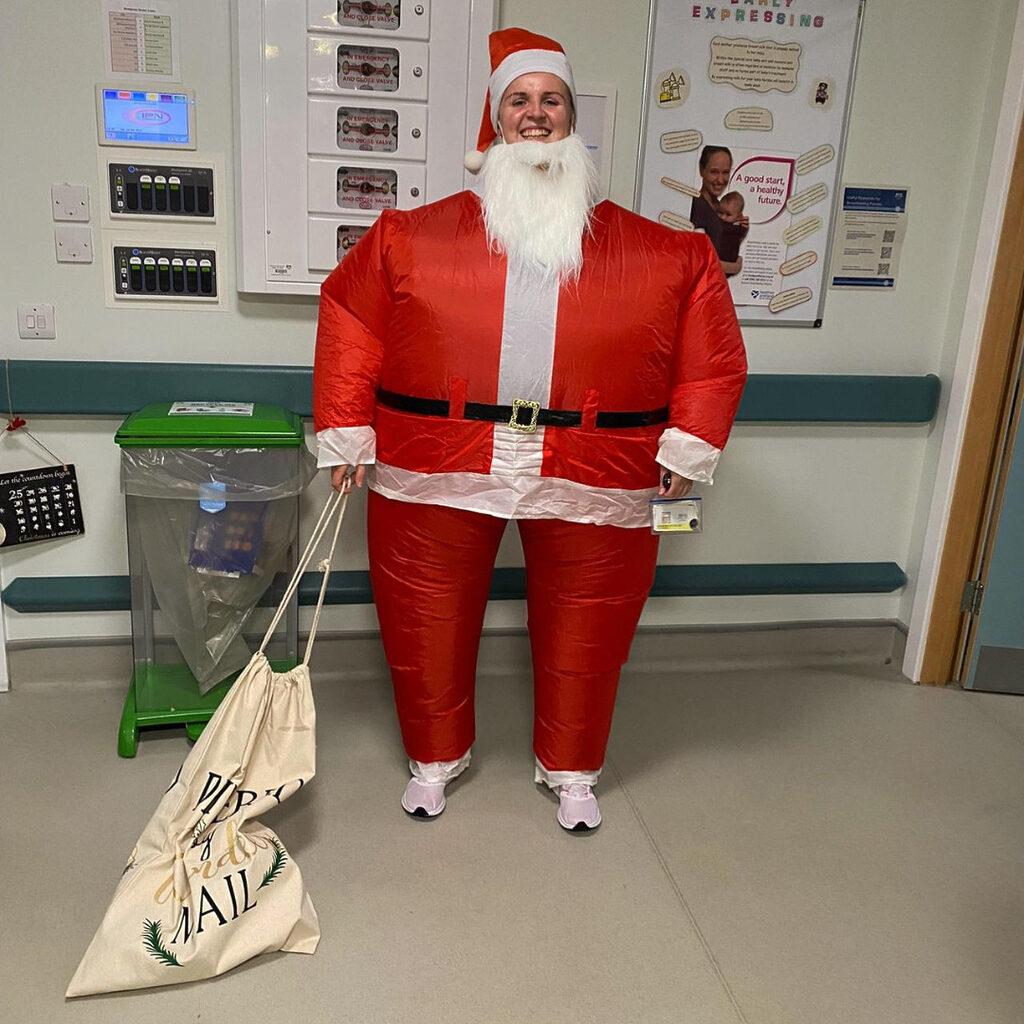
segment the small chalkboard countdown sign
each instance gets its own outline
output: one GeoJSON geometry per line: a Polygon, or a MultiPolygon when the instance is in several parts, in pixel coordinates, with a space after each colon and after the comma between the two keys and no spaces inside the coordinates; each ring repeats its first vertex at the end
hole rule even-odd
{"type": "Polygon", "coordinates": [[[65,465],[0,474],[0,547],[9,547],[31,542],[84,534],[84,526],[74,465],[65,465]]]}

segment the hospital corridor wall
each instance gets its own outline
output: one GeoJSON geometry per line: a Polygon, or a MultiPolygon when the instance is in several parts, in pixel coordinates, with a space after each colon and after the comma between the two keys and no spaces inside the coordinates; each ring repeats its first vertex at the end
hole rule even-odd
{"type": "MultiPolygon", "coordinates": [[[[795,411],[791,422],[777,413],[789,377],[897,378],[908,382],[907,397],[947,381],[953,371],[1017,3],[1011,0],[973,6],[942,0],[924,5],[903,0],[867,4],[842,180],[908,187],[910,215],[898,286],[887,294],[830,291],[821,328],[749,327],[745,331],[752,373],[776,398],[771,419],[740,418],[712,487],[702,488],[706,523],[703,534],[662,540],[662,565],[895,565],[906,575],[906,585],[856,592],[746,592],[658,597],[649,601],[641,627],[664,629],[797,623],[891,623],[904,630],[910,617],[945,409],[942,390],[925,418],[906,419],[897,407],[885,421],[836,420],[795,411]]],[[[232,105],[231,41],[228,4],[179,0],[181,80],[196,92],[202,149],[216,153],[223,169],[217,236],[222,300],[216,310],[111,308],[104,302],[104,259],[80,265],[55,262],[49,186],[62,182],[87,185],[95,208],[105,195],[96,143],[94,85],[105,79],[100,5],[12,0],[5,5],[1,72],[21,111],[7,121],[0,163],[5,232],[0,290],[5,358],[12,360],[12,405],[19,412],[19,379],[36,390],[50,361],[62,395],[26,414],[31,432],[53,452],[76,465],[87,530],[85,535],[0,552],[0,591],[20,581],[123,577],[127,571],[123,506],[113,434],[122,417],[117,411],[91,411],[85,395],[76,407],[66,368],[81,363],[129,365],[144,385],[147,365],[308,368],[312,360],[316,313],[314,298],[239,294],[234,281],[236,160],[232,105]],[[57,337],[46,341],[17,337],[15,308],[26,301],[54,303],[57,337]],[[60,53],[59,72],[43,55],[60,53]]],[[[501,26],[520,24],[562,40],[581,84],[614,88],[617,97],[610,198],[630,207],[635,183],[648,23],[647,0],[503,1],[499,8],[501,26]]],[[[101,601],[77,610],[2,611],[7,643],[12,649],[98,639],[121,641],[130,635],[128,613],[101,601]]],[[[353,574],[365,570],[364,495],[358,494],[344,540],[339,569],[353,574]]],[[[377,627],[370,603],[331,605],[323,629],[360,635],[377,627]]],[[[0,473],[30,468],[48,461],[22,432],[6,435],[0,447],[0,473]]],[[[486,620],[487,628],[517,630],[526,621],[522,601],[493,601],[486,620]]],[[[309,530],[328,483],[318,478],[303,500],[302,533],[309,530]]],[[[498,555],[503,569],[522,564],[513,530],[498,555]]]]}

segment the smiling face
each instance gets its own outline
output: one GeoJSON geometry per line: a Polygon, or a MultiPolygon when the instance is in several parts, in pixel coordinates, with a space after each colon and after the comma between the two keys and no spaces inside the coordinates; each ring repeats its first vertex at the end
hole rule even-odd
{"type": "Polygon", "coordinates": [[[703,184],[703,190],[716,197],[720,196],[728,184],[732,168],[732,160],[729,154],[721,150],[712,154],[708,159],[704,167],[700,171],[703,184]]]}
{"type": "Polygon", "coordinates": [[[568,86],[554,74],[538,72],[521,75],[511,83],[503,95],[498,110],[498,125],[504,141],[509,144],[524,141],[554,142],[566,138],[572,130],[573,110],[568,86]]]}

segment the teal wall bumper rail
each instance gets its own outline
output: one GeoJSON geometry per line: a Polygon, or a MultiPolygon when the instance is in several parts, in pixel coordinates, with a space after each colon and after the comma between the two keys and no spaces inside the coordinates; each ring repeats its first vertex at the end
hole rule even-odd
{"type": "MultiPolygon", "coordinates": [[[[872,563],[817,563],[706,565],[660,565],[657,569],[651,597],[724,596],[782,594],[889,593],[906,585],[906,575],[895,562],[872,563]]],[[[121,611],[130,610],[128,576],[69,576],[65,577],[17,577],[2,591],[5,606],[23,613],[121,611]]],[[[333,571],[325,599],[330,604],[367,604],[373,601],[368,572],[364,570],[333,571]]],[[[494,570],[490,594],[491,600],[521,600],[525,598],[525,573],[521,567],[505,567],[494,570]]],[[[300,586],[299,603],[314,606],[321,578],[316,573],[305,573],[300,586]]]]}
{"type": "MultiPolygon", "coordinates": [[[[150,403],[179,399],[198,400],[241,400],[281,405],[310,417],[312,372],[308,366],[277,366],[77,361],[12,360],[8,363],[14,410],[22,414],[71,415],[124,415],[150,403]]],[[[753,374],[749,379],[737,416],[739,422],[784,422],[926,424],[934,418],[940,395],[940,380],[935,376],[753,374]]],[[[651,596],[724,596],[778,594],[889,593],[907,584],[905,572],[893,562],[659,566],[651,596]]],[[[20,612],[67,612],[126,610],[130,607],[128,579],[121,576],[19,577],[3,590],[4,603],[20,612]]],[[[373,602],[367,571],[345,571],[332,573],[326,600],[334,604],[363,604],[373,602]]],[[[526,595],[522,568],[498,568],[492,579],[491,600],[518,600],[526,595]]],[[[299,603],[314,604],[319,579],[309,573],[300,587],[299,603]]]]}
{"type": "MultiPolygon", "coordinates": [[[[15,412],[25,414],[124,415],[150,403],[174,400],[240,400],[282,405],[303,416],[310,417],[312,370],[307,366],[295,366],[10,360],[9,372],[15,412]]],[[[738,413],[739,422],[798,422],[927,423],[935,417],[941,387],[937,376],[753,374],[749,379],[738,413]]]]}

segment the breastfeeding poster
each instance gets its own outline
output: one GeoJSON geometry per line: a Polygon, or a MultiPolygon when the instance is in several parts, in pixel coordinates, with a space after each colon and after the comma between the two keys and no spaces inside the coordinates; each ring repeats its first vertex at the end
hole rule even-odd
{"type": "Polygon", "coordinates": [[[652,0],[646,99],[636,206],[639,213],[675,230],[704,232],[711,239],[725,271],[741,323],[820,326],[841,161],[864,0],[725,0],[699,4],[674,0],[652,0]]]}

